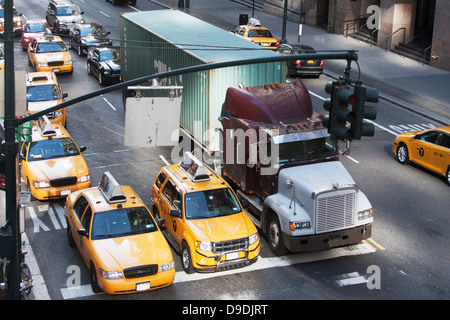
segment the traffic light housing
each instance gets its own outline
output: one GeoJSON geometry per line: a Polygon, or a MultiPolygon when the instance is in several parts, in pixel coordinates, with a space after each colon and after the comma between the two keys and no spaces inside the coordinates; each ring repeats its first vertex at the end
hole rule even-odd
{"type": "Polygon", "coordinates": [[[352,141],[354,136],[352,127],[354,122],[355,117],[353,108],[349,108],[349,105],[355,106],[357,102],[356,96],[350,91],[350,87],[344,80],[338,80],[340,81],[328,82],[324,90],[332,96],[324,102],[324,109],[330,113],[324,117],[322,123],[328,128],[328,132],[333,140],[352,141]]]}
{"type": "Polygon", "coordinates": [[[353,111],[355,118],[352,127],[353,134],[355,139],[361,139],[361,136],[374,136],[375,132],[375,128],[373,123],[364,123],[364,119],[375,120],[377,115],[376,107],[364,104],[367,102],[378,102],[378,90],[375,88],[365,87],[361,82],[355,83],[354,92],[354,96],[356,97],[357,101],[356,105],[353,107],[353,111]]]}

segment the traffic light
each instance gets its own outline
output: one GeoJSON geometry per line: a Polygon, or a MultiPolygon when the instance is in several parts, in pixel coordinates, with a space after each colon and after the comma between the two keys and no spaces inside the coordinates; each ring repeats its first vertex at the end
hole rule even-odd
{"type": "Polygon", "coordinates": [[[355,139],[361,139],[361,136],[374,136],[375,130],[374,124],[370,123],[364,123],[364,119],[375,120],[377,115],[376,108],[373,106],[365,105],[365,102],[378,102],[378,90],[375,88],[366,87],[360,82],[356,82],[354,89],[354,94],[357,99],[357,104],[353,107],[353,111],[355,118],[352,127],[353,134],[355,139]]]}
{"type": "Polygon", "coordinates": [[[357,100],[356,96],[350,91],[349,85],[342,80],[333,82],[328,82],[324,90],[331,95],[330,99],[325,100],[324,105],[324,109],[329,112],[329,115],[324,117],[322,123],[328,128],[328,132],[333,140],[353,141],[353,134],[352,127],[355,117],[353,110],[349,108],[349,104],[355,107],[357,100]]]}

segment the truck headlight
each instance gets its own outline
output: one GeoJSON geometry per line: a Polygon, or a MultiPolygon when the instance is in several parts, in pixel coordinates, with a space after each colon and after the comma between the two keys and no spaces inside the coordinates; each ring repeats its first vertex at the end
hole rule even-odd
{"type": "Polygon", "coordinates": [[[251,245],[257,242],[258,240],[258,233],[256,233],[249,236],[249,245],[251,245]]]}
{"type": "Polygon", "coordinates": [[[211,242],[201,241],[196,241],[196,247],[203,251],[212,251],[211,246],[211,242]]]}
{"type": "Polygon", "coordinates": [[[371,209],[373,208],[361,211],[358,212],[358,220],[362,220],[367,219],[373,217],[373,209],[371,209]]]}
{"type": "Polygon", "coordinates": [[[174,261],[171,261],[171,262],[163,264],[162,263],[159,267],[159,272],[167,271],[170,270],[174,269],[174,261]]]}
{"type": "Polygon", "coordinates": [[[123,273],[120,271],[106,271],[100,268],[98,273],[99,273],[100,276],[105,279],[119,279],[123,278],[123,273]]]}
{"type": "Polygon", "coordinates": [[[310,221],[301,221],[297,222],[289,222],[289,226],[290,230],[294,231],[298,229],[307,229],[311,228],[311,224],[310,221]]]}

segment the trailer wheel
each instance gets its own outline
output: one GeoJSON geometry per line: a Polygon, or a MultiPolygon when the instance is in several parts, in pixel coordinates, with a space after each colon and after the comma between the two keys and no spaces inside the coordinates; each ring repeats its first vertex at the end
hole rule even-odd
{"type": "Polygon", "coordinates": [[[272,213],[269,218],[268,223],[267,236],[268,234],[269,245],[272,251],[278,256],[280,256],[285,254],[289,251],[285,248],[282,236],[282,231],[281,229],[279,220],[276,214],[272,213]]]}

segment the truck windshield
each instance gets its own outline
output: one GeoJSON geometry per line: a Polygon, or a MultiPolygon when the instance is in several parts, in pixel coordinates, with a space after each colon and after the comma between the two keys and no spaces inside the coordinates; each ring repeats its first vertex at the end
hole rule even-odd
{"type": "Polygon", "coordinates": [[[279,144],[279,156],[277,157],[278,163],[281,163],[310,160],[324,158],[337,155],[338,153],[335,143],[328,137],[323,137],[315,139],[298,141],[282,143],[279,144]]]}
{"type": "Polygon", "coordinates": [[[185,194],[185,214],[187,219],[199,219],[210,218],[234,214],[242,211],[238,201],[233,192],[228,188],[219,189],[209,190],[185,194]]]}

